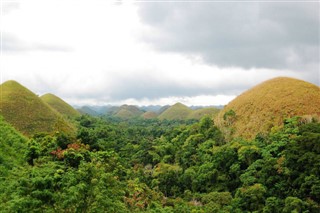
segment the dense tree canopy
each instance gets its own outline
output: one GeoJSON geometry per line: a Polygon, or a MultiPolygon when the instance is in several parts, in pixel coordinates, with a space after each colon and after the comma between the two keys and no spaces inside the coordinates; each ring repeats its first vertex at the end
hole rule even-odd
{"type": "MultiPolygon", "coordinates": [[[[78,129],[76,136],[60,132],[51,135],[38,133],[27,140],[10,128],[1,124],[6,133],[1,135],[1,153],[0,212],[181,212],[320,212],[320,124],[314,121],[309,123],[302,122],[297,116],[286,120],[283,127],[273,127],[269,134],[258,134],[254,140],[245,140],[241,138],[235,138],[229,142],[225,141],[226,136],[215,126],[211,118],[205,117],[198,121],[172,121],[152,119],[135,119],[125,121],[103,117],[82,116],[77,119],[78,129]],[[17,160],[10,164],[10,158],[5,152],[13,153],[12,149],[18,150],[11,158],[17,160]]],[[[233,114],[229,113],[226,119],[230,122],[233,114]]]]}

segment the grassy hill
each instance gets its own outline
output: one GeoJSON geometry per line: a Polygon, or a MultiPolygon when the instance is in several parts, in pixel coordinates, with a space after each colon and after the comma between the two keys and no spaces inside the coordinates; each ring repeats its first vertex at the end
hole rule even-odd
{"type": "Polygon", "coordinates": [[[118,117],[124,119],[128,119],[141,116],[144,112],[140,110],[140,109],[135,106],[131,105],[122,105],[114,111],[113,111],[112,115],[116,117],[118,117]]]}
{"type": "Polygon", "coordinates": [[[49,105],[61,114],[68,118],[71,118],[76,117],[80,115],[80,113],[62,99],[52,94],[48,93],[40,97],[43,101],[49,105]]]}
{"type": "Polygon", "coordinates": [[[18,131],[11,126],[0,116],[0,177],[3,177],[7,175],[8,170],[16,166],[21,165],[25,162],[25,159],[23,159],[24,153],[26,149],[26,138],[21,135],[18,131]]]}
{"type": "Polygon", "coordinates": [[[192,112],[192,110],[186,106],[180,103],[177,103],[167,109],[157,117],[161,120],[167,119],[168,120],[185,120],[192,112]]]}
{"type": "Polygon", "coordinates": [[[54,110],[47,104],[42,101],[39,97],[29,90],[18,83],[14,81],[8,81],[0,85],[0,115],[2,115],[6,121],[16,128],[20,132],[28,136],[37,133],[42,132],[46,132],[50,133],[56,131],[72,132],[74,129],[59,113],[54,110]]]}
{"type": "Polygon", "coordinates": [[[217,117],[216,122],[224,131],[232,132],[234,137],[241,136],[245,138],[253,138],[258,133],[266,132],[274,126],[282,125],[284,118],[296,116],[320,116],[320,87],[304,81],[291,78],[279,77],[264,82],[252,88],[240,95],[232,101],[221,111],[217,117]]]}
{"type": "Polygon", "coordinates": [[[166,106],[162,106],[157,112],[157,114],[161,115],[159,114],[161,114],[169,108],[170,108],[170,105],[164,105],[166,106]]]}
{"type": "Polygon", "coordinates": [[[87,114],[93,116],[97,116],[100,114],[91,108],[92,107],[86,106],[84,106],[82,107],[78,109],[77,109],[80,114],[87,114]]]}
{"type": "Polygon", "coordinates": [[[219,112],[220,110],[216,108],[212,107],[208,108],[205,108],[193,110],[194,111],[190,113],[187,118],[190,119],[195,119],[200,120],[203,116],[207,115],[211,117],[215,117],[219,112]]]}
{"type": "Polygon", "coordinates": [[[169,107],[161,113],[158,117],[160,120],[168,119],[166,120],[183,120],[194,119],[199,120],[204,116],[206,115],[214,117],[218,114],[220,110],[216,108],[212,107],[210,107],[198,109],[193,110],[185,105],[184,105],[180,103],[177,103],[170,107],[169,107]]]}
{"type": "Polygon", "coordinates": [[[159,115],[157,113],[150,111],[146,112],[141,115],[142,118],[147,119],[152,119],[157,117],[159,115]]]}

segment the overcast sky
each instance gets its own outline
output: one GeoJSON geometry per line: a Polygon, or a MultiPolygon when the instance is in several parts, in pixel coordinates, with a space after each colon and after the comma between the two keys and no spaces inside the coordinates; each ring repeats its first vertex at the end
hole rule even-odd
{"type": "Polygon", "coordinates": [[[320,81],[320,62],[319,46],[320,32],[319,1],[302,1],[298,2],[282,1],[245,2],[237,1],[228,2],[214,1],[150,1],[70,0],[41,0],[37,1],[27,0],[1,0],[1,17],[0,21],[2,45],[0,62],[1,82],[11,79],[18,81],[37,94],[52,93],[57,95],[73,105],[131,104],[143,105],[156,104],[172,104],[178,101],[188,105],[213,105],[226,104],[239,94],[260,82],[278,76],[286,76],[298,78],[319,85],[320,81]]]}

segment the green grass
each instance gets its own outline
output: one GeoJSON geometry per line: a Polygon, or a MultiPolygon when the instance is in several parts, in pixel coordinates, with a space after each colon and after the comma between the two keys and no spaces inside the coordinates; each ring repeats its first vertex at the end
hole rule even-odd
{"type": "Polygon", "coordinates": [[[185,105],[184,105],[180,103],[177,103],[172,106],[168,108],[157,117],[161,120],[167,119],[168,120],[184,120],[193,119],[200,120],[202,117],[207,116],[215,117],[218,113],[221,110],[212,107],[210,108],[205,108],[194,110],[191,109],[185,105]]]}
{"type": "Polygon", "coordinates": [[[200,120],[203,116],[207,116],[214,117],[218,115],[216,114],[218,114],[220,110],[216,108],[211,107],[209,108],[205,108],[194,110],[193,111],[191,114],[189,114],[187,118],[189,119],[193,119],[200,120]]]}
{"type": "Polygon", "coordinates": [[[62,99],[52,94],[48,93],[40,97],[42,100],[43,101],[49,105],[54,109],[67,118],[72,118],[76,117],[80,115],[80,113],[62,99]]]}
{"type": "Polygon", "coordinates": [[[316,117],[320,115],[320,88],[317,86],[307,82],[291,78],[279,77],[264,82],[252,88],[240,95],[232,101],[220,112],[215,121],[223,130],[227,131],[232,129],[234,138],[240,136],[250,139],[254,137],[259,133],[263,133],[269,131],[274,126],[281,126],[283,122],[284,118],[296,116],[303,116],[307,115],[316,117]],[[233,110],[236,114],[235,120],[230,125],[223,119],[223,115],[230,110],[233,110]]]}
{"type": "Polygon", "coordinates": [[[45,103],[36,95],[25,87],[14,81],[8,81],[0,85],[0,113],[8,123],[9,123],[19,131],[25,135],[30,136],[36,133],[43,132],[52,133],[56,131],[70,132],[74,132],[74,127],[63,118],[59,113],[52,109],[49,105],[45,103]]]}
{"type": "Polygon", "coordinates": [[[183,120],[187,119],[188,116],[192,113],[192,109],[180,103],[177,103],[167,109],[157,117],[161,120],[167,119],[168,120],[183,120]]]}

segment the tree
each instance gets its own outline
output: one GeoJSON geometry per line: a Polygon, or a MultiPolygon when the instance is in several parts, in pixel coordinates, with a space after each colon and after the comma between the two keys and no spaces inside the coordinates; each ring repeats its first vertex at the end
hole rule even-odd
{"type": "Polygon", "coordinates": [[[256,211],[260,211],[264,208],[264,204],[266,189],[262,184],[257,184],[250,186],[246,187],[242,187],[238,189],[235,196],[238,200],[238,206],[243,210],[256,211]]]}

